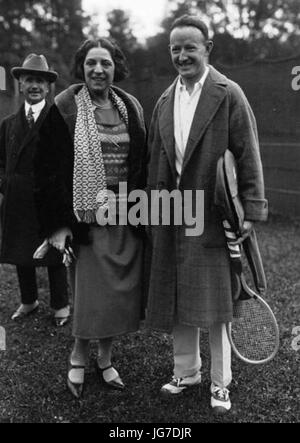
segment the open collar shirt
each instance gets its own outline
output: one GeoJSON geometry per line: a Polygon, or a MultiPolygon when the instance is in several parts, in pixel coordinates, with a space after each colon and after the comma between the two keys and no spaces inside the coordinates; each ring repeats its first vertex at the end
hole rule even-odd
{"type": "Polygon", "coordinates": [[[178,177],[177,184],[179,183],[185,151],[191,128],[197,105],[199,101],[204,83],[209,73],[209,69],[207,66],[204,73],[198,82],[194,86],[192,93],[190,94],[180,78],[178,79],[175,92],[174,109],[174,132],[175,140],[176,162],[176,169],[178,177]]]}

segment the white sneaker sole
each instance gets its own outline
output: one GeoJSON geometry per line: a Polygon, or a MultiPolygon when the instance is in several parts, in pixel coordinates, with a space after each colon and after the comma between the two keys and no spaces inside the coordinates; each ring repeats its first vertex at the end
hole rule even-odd
{"type": "Polygon", "coordinates": [[[180,394],[185,391],[197,386],[201,384],[201,378],[199,378],[199,380],[192,384],[181,386],[174,386],[170,384],[167,384],[162,387],[160,391],[162,394],[169,395],[176,395],[180,394]]]}
{"type": "Polygon", "coordinates": [[[215,397],[211,397],[211,407],[213,411],[214,414],[219,415],[223,415],[229,412],[231,408],[231,404],[230,400],[225,402],[223,402],[214,398],[215,397]]]}

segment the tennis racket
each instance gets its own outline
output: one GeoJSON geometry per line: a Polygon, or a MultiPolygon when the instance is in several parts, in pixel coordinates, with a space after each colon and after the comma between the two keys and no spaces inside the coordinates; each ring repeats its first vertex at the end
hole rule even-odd
{"type": "Polygon", "coordinates": [[[266,279],[254,229],[250,232],[243,233],[245,217],[242,202],[239,198],[238,189],[238,169],[233,154],[227,149],[225,153],[218,161],[215,195],[215,204],[219,209],[223,224],[230,260],[232,277],[233,321],[226,325],[229,339],[233,351],[242,361],[253,364],[267,363],[274,358],[279,348],[279,329],[274,315],[271,309],[261,296],[266,290],[266,279]],[[249,265],[256,291],[255,293],[248,285],[243,270],[242,250],[244,251],[249,265]]]}
{"type": "Polygon", "coordinates": [[[233,308],[233,322],[226,325],[228,337],[233,351],[244,362],[256,365],[266,363],[272,360],[278,352],[279,346],[279,328],[275,317],[270,307],[265,300],[247,285],[243,272],[240,276],[241,288],[241,295],[238,300],[234,301],[233,308]]]}

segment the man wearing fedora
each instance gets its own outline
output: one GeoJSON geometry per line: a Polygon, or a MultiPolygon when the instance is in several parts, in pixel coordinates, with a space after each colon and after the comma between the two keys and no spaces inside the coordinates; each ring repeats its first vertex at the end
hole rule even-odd
{"type": "Polygon", "coordinates": [[[0,128],[0,200],[2,235],[2,241],[0,255],[0,263],[15,264],[21,293],[21,304],[12,316],[12,320],[21,319],[36,311],[39,305],[36,272],[36,266],[47,266],[49,279],[51,306],[54,311],[54,319],[56,326],[62,326],[67,323],[70,313],[68,297],[66,269],[62,263],[62,257],[56,250],[51,250],[43,260],[33,260],[34,252],[43,240],[40,236],[34,201],[33,163],[37,144],[39,129],[47,114],[50,106],[45,100],[50,88],[50,84],[55,82],[58,76],[56,72],[50,70],[46,58],[42,55],[30,54],[25,60],[22,66],[13,68],[11,73],[19,82],[20,90],[26,100],[18,111],[4,119],[0,128]]]}

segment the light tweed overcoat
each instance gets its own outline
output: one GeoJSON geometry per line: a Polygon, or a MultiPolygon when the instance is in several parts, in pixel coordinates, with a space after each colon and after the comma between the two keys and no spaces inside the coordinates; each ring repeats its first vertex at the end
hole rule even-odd
{"type": "MultiPolygon", "coordinates": [[[[245,219],[253,221],[264,221],[267,217],[267,202],[264,197],[264,184],[255,117],[245,96],[240,87],[209,65],[209,74],[205,82],[193,121],[184,157],[181,179],[179,185],[179,190],[204,190],[204,233],[200,236],[185,236],[186,226],[152,226],[150,230],[152,241],[152,250],[148,265],[150,275],[148,296],[147,325],[155,329],[167,332],[171,332],[175,319],[184,324],[200,327],[205,327],[215,322],[229,322],[232,318],[231,273],[223,228],[221,219],[214,205],[214,193],[217,161],[227,148],[232,151],[237,161],[239,178],[239,191],[244,205],[245,219]]],[[[147,188],[148,192],[155,189],[172,191],[177,188],[175,163],[174,118],[174,100],[176,80],[159,99],[154,111],[149,133],[149,167],[147,188]]]]}

